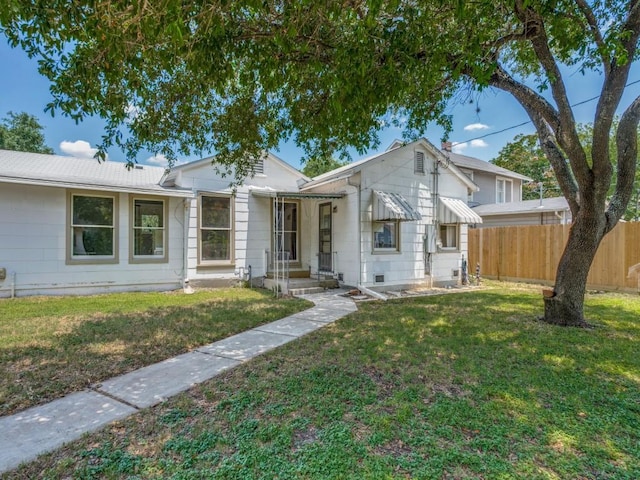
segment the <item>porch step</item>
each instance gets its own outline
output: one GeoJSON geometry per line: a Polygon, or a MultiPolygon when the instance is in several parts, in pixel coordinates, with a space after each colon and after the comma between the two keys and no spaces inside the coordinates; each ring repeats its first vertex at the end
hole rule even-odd
{"type": "MultiPolygon", "coordinates": [[[[299,279],[306,279],[310,278],[310,274],[308,270],[293,270],[289,271],[289,278],[292,279],[294,278],[299,279]]],[[[274,272],[272,271],[268,271],[266,275],[266,277],[271,279],[274,278],[274,272]]]]}
{"type": "MultiPolygon", "coordinates": [[[[300,278],[290,278],[288,282],[288,293],[292,295],[298,295],[315,293],[319,293],[329,288],[338,288],[339,286],[338,281],[332,278],[328,279],[300,278]]],[[[275,284],[275,280],[271,279],[267,279],[265,282],[265,287],[272,288],[275,284]]]]}
{"type": "Polygon", "coordinates": [[[289,294],[293,296],[304,295],[309,294],[320,293],[324,292],[325,288],[321,287],[317,286],[319,287],[296,288],[290,288],[289,290],[289,294]]]}

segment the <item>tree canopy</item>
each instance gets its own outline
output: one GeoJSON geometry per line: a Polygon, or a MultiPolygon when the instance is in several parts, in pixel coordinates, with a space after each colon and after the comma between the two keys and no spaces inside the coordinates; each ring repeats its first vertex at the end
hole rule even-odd
{"type": "Polygon", "coordinates": [[[44,136],[42,132],[43,128],[36,117],[26,113],[27,112],[15,113],[10,111],[0,124],[0,149],[29,152],[52,154],[53,150],[45,144],[44,136]]]}
{"type": "Polygon", "coordinates": [[[314,177],[346,165],[349,162],[345,160],[338,160],[331,156],[326,156],[322,157],[314,157],[307,160],[303,166],[302,173],[309,177],[314,177]]]}
{"type": "Polygon", "coordinates": [[[40,59],[40,72],[51,80],[54,99],[49,108],[79,120],[89,115],[100,115],[108,122],[101,148],[120,144],[132,158],[143,148],[173,159],[178,154],[213,151],[218,161],[236,167],[239,177],[250,171],[251,159],[289,139],[304,147],[310,157],[377,145],[377,132],[395,118],[407,118],[405,137],[421,136],[433,120],[448,128],[447,105],[452,101],[468,101],[470,93],[492,87],[510,93],[529,115],[575,220],[557,274],[553,295],[545,298],[545,319],[565,325],[582,325],[584,293],[588,271],[601,240],[617,223],[631,199],[637,156],[636,132],[640,115],[640,97],[621,105],[631,63],[637,59],[640,30],[640,0],[569,0],[387,1],[250,0],[195,2],[180,0],[138,2],[38,0],[31,2],[8,0],[0,11],[0,25],[10,41],[40,59]],[[601,72],[603,81],[594,116],[589,156],[580,138],[562,69],[601,72]],[[612,163],[609,143],[615,114],[622,109],[616,135],[617,159],[612,163]]]}

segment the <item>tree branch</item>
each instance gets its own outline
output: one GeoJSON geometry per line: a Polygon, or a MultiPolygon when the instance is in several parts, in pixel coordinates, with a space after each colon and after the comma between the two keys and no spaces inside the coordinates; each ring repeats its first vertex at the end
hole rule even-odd
{"type": "Polygon", "coordinates": [[[599,155],[594,155],[594,170],[604,163],[610,164],[608,152],[609,137],[615,114],[627,82],[630,68],[637,49],[637,45],[640,34],[640,2],[633,0],[626,22],[621,27],[621,32],[629,32],[631,33],[621,40],[622,48],[626,55],[621,63],[615,57],[610,64],[609,69],[604,71],[605,77],[600,97],[597,104],[594,125],[593,152],[603,152],[599,155]]]}
{"type": "Polygon", "coordinates": [[[490,79],[489,84],[513,95],[527,112],[537,130],[540,143],[552,166],[563,193],[569,203],[572,213],[576,216],[579,209],[578,196],[578,188],[564,156],[555,137],[555,132],[559,124],[557,112],[543,97],[525,85],[514,80],[502,67],[498,66],[490,79]]]}
{"type": "Polygon", "coordinates": [[[533,25],[526,29],[538,32],[530,37],[530,41],[536,56],[545,72],[551,87],[551,92],[557,107],[559,122],[555,125],[550,125],[561,148],[567,153],[572,169],[577,181],[581,185],[586,185],[590,182],[591,176],[585,153],[576,130],[574,117],[560,70],[551,51],[548,38],[542,17],[530,7],[525,6],[523,0],[517,0],[515,4],[515,11],[518,18],[526,25],[533,25]]]}
{"type": "Polygon", "coordinates": [[[634,182],[637,165],[637,156],[638,150],[637,141],[638,133],[637,129],[640,122],[640,97],[637,97],[625,111],[622,116],[619,123],[616,135],[616,140],[618,155],[617,174],[616,187],[606,212],[607,222],[607,232],[613,228],[624,213],[633,193],[634,182]]]}
{"type": "Polygon", "coordinates": [[[583,14],[592,33],[594,40],[599,51],[602,62],[606,70],[610,70],[610,60],[606,55],[606,46],[598,25],[597,20],[591,8],[585,0],[576,0],[576,3],[583,14]]]}
{"type": "Polygon", "coordinates": [[[557,180],[562,192],[568,203],[572,213],[573,218],[577,217],[580,207],[578,196],[578,188],[572,175],[567,165],[567,160],[558,146],[557,141],[552,132],[541,117],[536,112],[532,112],[530,115],[538,133],[538,137],[541,147],[549,161],[554,171],[557,180]]]}

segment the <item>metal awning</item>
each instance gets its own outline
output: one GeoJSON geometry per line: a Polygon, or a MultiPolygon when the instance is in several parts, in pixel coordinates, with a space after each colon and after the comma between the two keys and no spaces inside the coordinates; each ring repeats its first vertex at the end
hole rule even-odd
{"type": "Polygon", "coordinates": [[[413,221],[422,219],[422,215],[413,207],[409,203],[402,195],[396,193],[377,191],[373,191],[373,221],[397,220],[404,221],[413,221]]]}
{"type": "Polygon", "coordinates": [[[439,197],[438,210],[438,215],[440,223],[451,223],[474,224],[478,224],[482,223],[482,218],[469,207],[463,200],[446,197],[439,197]]]}
{"type": "Polygon", "coordinates": [[[251,194],[255,196],[262,197],[285,199],[339,199],[344,197],[345,193],[342,192],[338,193],[322,193],[292,192],[257,189],[252,189],[251,194]]]}

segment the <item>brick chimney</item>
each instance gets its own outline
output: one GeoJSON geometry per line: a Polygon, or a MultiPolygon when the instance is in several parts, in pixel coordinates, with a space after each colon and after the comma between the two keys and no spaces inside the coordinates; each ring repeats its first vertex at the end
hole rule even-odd
{"type": "Polygon", "coordinates": [[[441,150],[447,152],[451,152],[452,150],[452,142],[448,141],[445,141],[441,143],[441,150]]]}

